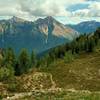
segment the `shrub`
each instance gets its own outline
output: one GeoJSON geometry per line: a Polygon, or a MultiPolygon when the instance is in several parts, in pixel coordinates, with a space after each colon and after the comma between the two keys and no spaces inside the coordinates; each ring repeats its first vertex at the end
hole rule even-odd
{"type": "Polygon", "coordinates": [[[64,61],[67,63],[72,62],[74,59],[74,55],[70,52],[66,52],[64,57],[64,61]]]}
{"type": "Polygon", "coordinates": [[[0,70],[0,81],[5,81],[10,80],[14,78],[14,71],[13,67],[12,67],[9,65],[6,66],[8,67],[1,67],[0,70]]]}
{"type": "Polygon", "coordinates": [[[2,96],[0,94],[0,100],[2,100],[2,96]]]}
{"type": "Polygon", "coordinates": [[[20,92],[22,89],[21,84],[15,83],[9,83],[7,89],[9,90],[7,91],[14,92],[20,92]]]}

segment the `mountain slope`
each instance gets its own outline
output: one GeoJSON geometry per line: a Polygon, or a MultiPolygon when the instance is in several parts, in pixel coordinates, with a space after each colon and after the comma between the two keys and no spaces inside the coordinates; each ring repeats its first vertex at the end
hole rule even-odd
{"type": "Polygon", "coordinates": [[[56,21],[53,17],[50,16],[43,19],[38,19],[37,21],[33,22],[26,21],[22,19],[15,17],[12,18],[8,20],[4,20],[0,21],[0,47],[4,47],[2,48],[8,47],[12,47],[17,51],[18,51],[22,48],[27,48],[30,52],[33,48],[37,53],[39,53],[48,49],[64,43],[72,40],[79,35],[79,33],[68,27],[66,27],[62,24],[56,21]]]}
{"type": "Polygon", "coordinates": [[[84,33],[82,34],[87,33],[91,33],[95,31],[99,26],[100,28],[100,22],[92,21],[84,21],[86,22],[82,22],[76,25],[65,25],[68,26],[74,29],[80,33],[84,33]]]}
{"type": "Polygon", "coordinates": [[[99,80],[100,74],[100,51],[97,53],[86,54],[82,54],[78,57],[80,58],[78,58],[73,61],[74,62],[66,63],[64,59],[61,59],[57,61],[49,67],[47,68],[41,68],[41,72],[47,72],[52,74],[53,76],[54,81],[56,81],[57,85],[60,87],[78,90],[85,90],[96,91],[100,91],[100,78],[99,80]]]}
{"type": "Polygon", "coordinates": [[[62,37],[69,38],[69,41],[71,38],[71,41],[74,37],[75,39],[75,33],[77,37],[78,34],[79,33],[69,27],[65,27],[64,25],[59,22],[56,21],[53,17],[49,16],[44,19],[40,19],[35,22],[36,24],[37,26],[38,24],[38,30],[39,30],[47,36],[48,36],[51,31],[52,35],[56,36],[57,37],[62,37]]]}

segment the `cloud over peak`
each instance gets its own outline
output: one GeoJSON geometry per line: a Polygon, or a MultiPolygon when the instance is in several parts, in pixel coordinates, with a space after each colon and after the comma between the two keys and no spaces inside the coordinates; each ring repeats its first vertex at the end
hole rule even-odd
{"type": "Polygon", "coordinates": [[[24,18],[29,20],[33,20],[39,17],[52,16],[57,17],[61,16],[60,17],[66,16],[64,17],[100,17],[100,13],[99,15],[100,9],[100,4],[99,0],[0,0],[0,16],[16,16],[24,18]]]}

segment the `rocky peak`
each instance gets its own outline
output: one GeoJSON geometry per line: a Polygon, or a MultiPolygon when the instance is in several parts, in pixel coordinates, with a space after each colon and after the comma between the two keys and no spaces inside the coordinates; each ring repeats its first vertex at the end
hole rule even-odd
{"type": "Polygon", "coordinates": [[[16,17],[17,16],[13,16],[10,20],[12,22],[24,22],[26,20],[16,17]]]}
{"type": "Polygon", "coordinates": [[[47,20],[51,21],[55,20],[52,16],[48,16],[44,19],[47,20]]]}
{"type": "Polygon", "coordinates": [[[47,25],[54,24],[52,23],[57,21],[51,16],[49,16],[45,18],[44,19],[40,18],[36,21],[35,22],[36,24],[40,25],[43,24],[41,25],[46,24],[47,25]]]}

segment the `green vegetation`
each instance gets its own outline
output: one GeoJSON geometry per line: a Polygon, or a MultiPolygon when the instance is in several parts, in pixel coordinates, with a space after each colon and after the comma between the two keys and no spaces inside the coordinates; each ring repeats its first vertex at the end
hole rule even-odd
{"type": "Polygon", "coordinates": [[[97,92],[91,93],[89,93],[85,92],[87,93],[83,92],[79,91],[81,92],[69,92],[64,91],[64,92],[51,93],[45,94],[41,94],[34,96],[36,95],[28,96],[27,96],[19,100],[33,100],[33,98],[36,100],[100,100],[100,93],[95,93],[97,92]]]}
{"type": "Polygon", "coordinates": [[[6,67],[9,63],[13,68],[15,66],[16,60],[15,54],[13,49],[11,48],[9,48],[5,50],[4,51],[3,55],[4,53],[3,57],[4,56],[3,62],[6,67]]]}
{"type": "Polygon", "coordinates": [[[35,54],[34,51],[32,51],[31,56],[31,67],[35,67],[37,64],[37,59],[35,54]]]}
{"type": "Polygon", "coordinates": [[[57,61],[57,59],[63,59],[67,60],[64,62],[70,62],[72,61],[78,56],[82,53],[90,53],[95,51],[95,49],[99,44],[100,38],[99,36],[100,32],[100,28],[98,28],[97,31],[94,32],[94,34],[88,35],[82,35],[74,40],[70,43],[68,43],[64,45],[56,47],[50,50],[48,54],[47,54],[41,59],[39,61],[40,64],[39,63],[38,67],[41,66],[40,67],[42,66],[43,68],[44,65],[48,67],[49,65],[57,61]]]}
{"type": "MultiPolygon", "coordinates": [[[[0,83],[1,81],[4,85],[3,89],[7,88],[7,91],[14,92],[19,92],[25,91],[22,85],[23,85],[23,82],[26,82],[29,88],[29,89],[26,90],[30,90],[31,88],[31,84],[28,82],[33,82],[34,79],[30,78],[34,76],[31,76],[32,71],[36,71],[50,73],[53,77],[54,81],[53,84],[56,83],[57,87],[59,87],[67,89],[84,90],[95,91],[100,91],[100,82],[99,78],[100,74],[100,28],[93,33],[95,34],[87,35],[83,35],[77,38],[70,43],[65,44],[61,46],[60,46],[50,49],[50,51],[42,57],[41,58],[37,58],[33,50],[30,56],[29,52],[25,49],[22,49],[18,56],[16,56],[14,50],[11,48],[5,49],[0,52],[0,83]],[[27,75],[24,75],[26,74],[27,72],[27,75]]],[[[60,94],[53,94],[55,95],[49,94],[44,94],[41,98],[43,97],[43,100],[50,98],[64,98],[70,100],[76,100],[81,99],[88,100],[92,100],[92,98],[94,98],[93,100],[99,100],[100,96],[98,96],[98,94],[91,95],[81,94],[79,92],[79,97],[77,93],[71,94],[72,93],[65,94],[67,93],[62,93],[60,94]]],[[[40,86],[41,88],[40,81],[44,78],[39,78],[41,79],[38,82],[38,87],[40,86]]],[[[37,83],[35,80],[35,84],[37,87],[37,83]]],[[[50,85],[45,83],[45,85],[49,86],[50,85]]],[[[48,83],[50,83],[49,81],[48,79],[48,83]]],[[[43,77],[46,76],[45,74],[43,77]]],[[[46,79],[42,80],[44,81],[46,79]]],[[[27,97],[30,98],[32,97],[27,97]]]]}
{"type": "Polygon", "coordinates": [[[55,80],[58,87],[69,88],[73,88],[77,90],[85,90],[96,91],[100,91],[100,82],[99,78],[100,72],[99,74],[100,66],[100,51],[98,52],[97,52],[86,54],[87,53],[82,54],[78,57],[77,58],[76,60],[75,58],[73,62],[65,62],[65,60],[61,59],[58,60],[53,63],[48,67],[43,68],[43,66],[39,71],[43,72],[47,72],[52,74],[53,76],[54,82],[55,80]]]}
{"type": "Polygon", "coordinates": [[[74,57],[72,53],[70,52],[66,52],[64,58],[65,63],[68,63],[73,61],[74,59],[74,57]]]}
{"type": "Polygon", "coordinates": [[[19,59],[18,62],[18,66],[16,67],[19,67],[15,69],[17,69],[16,74],[20,74],[19,75],[28,71],[30,67],[30,58],[28,53],[26,49],[23,49],[20,54],[18,58],[19,59]]]}
{"type": "Polygon", "coordinates": [[[8,67],[1,67],[0,70],[0,81],[4,81],[11,80],[14,76],[14,70],[12,66],[8,65],[6,66],[8,67]]]}
{"type": "Polygon", "coordinates": [[[76,55],[78,55],[83,52],[89,53],[94,51],[96,46],[97,46],[100,40],[100,28],[99,28],[93,33],[95,34],[89,35],[83,35],[77,38],[70,43],[64,44],[66,45],[59,46],[50,50],[48,54],[44,55],[44,57],[37,59],[35,54],[33,50],[31,54],[32,55],[29,55],[27,50],[26,49],[22,49],[18,57],[16,57],[16,56],[13,49],[11,48],[10,48],[3,50],[3,51],[0,56],[0,71],[1,76],[0,74],[1,79],[0,77],[1,81],[3,78],[3,80],[10,79],[7,77],[15,76],[12,74],[19,75],[20,75],[24,73],[27,73],[30,69],[35,68],[44,67],[48,67],[52,64],[58,60],[56,59],[64,59],[64,61],[68,63],[73,61],[76,57],[76,55]]]}

